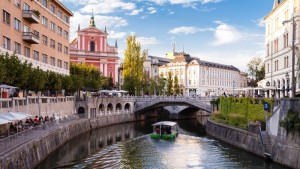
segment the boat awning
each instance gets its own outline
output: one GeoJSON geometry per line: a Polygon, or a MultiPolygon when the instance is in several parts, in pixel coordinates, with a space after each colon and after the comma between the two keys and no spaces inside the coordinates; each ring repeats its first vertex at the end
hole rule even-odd
{"type": "Polygon", "coordinates": [[[166,121],[160,121],[162,122],[158,122],[154,124],[151,125],[154,126],[158,126],[163,125],[170,126],[174,126],[178,124],[176,122],[166,121]]]}

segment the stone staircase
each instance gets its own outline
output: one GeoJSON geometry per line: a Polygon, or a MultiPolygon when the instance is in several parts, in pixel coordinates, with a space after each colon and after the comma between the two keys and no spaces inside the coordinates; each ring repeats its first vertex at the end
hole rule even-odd
{"type": "Polygon", "coordinates": [[[272,159],[271,156],[271,150],[272,152],[270,140],[267,132],[266,131],[262,131],[264,132],[261,132],[261,136],[263,147],[264,145],[264,152],[265,158],[272,159]]]}

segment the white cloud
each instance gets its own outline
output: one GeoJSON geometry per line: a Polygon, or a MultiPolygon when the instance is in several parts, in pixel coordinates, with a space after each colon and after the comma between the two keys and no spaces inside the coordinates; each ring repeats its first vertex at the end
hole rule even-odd
{"type": "Polygon", "coordinates": [[[157,4],[162,5],[167,3],[174,4],[178,4],[187,5],[189,6],[195,3],[200,3],[204,4],[209,3],[215,3],[223,1],[224,0],[149,0],[157,4]]]}
{"type": "Polygon", "coordinates": [[[130,11],[132,12],[127,15],[135,16],[133,15],[138,15],[139,13],[143,12],[143,8],[142,8],[138,10],[137,9],[130,11]]]}
{"type": "Polygon", "coordinates": [[[79,9],[80,12],[87,13],[91,13],[92,10],[94,13],[95,14],[104,14],[118,12],[121,10],[126,11],[130,11],[135,9],[136,7],[135,3],[123,2],[119,0],[109,0],[109,2],[106,0],[93,0],[91,1],[86,1],[85,5],[83,8],[79,9]]]}
{"type": "Polygon", "coordinates": [[[193,34],[199,32],[201,32],[211,30],[210,28],[204,28],[206,29],[194,27],[187,27],[181,26],[183,27],[177,27],[170,30],[169,29],[169,33],[174,34],[186,34],[184,35],[193,34]]]}
{"type": "Polygon", "coordinates": [[[108,38],[115,39],[121,39],[125,38],[126,34],[125,32],[115,32],[113,29],[112,31],[108,31],[108,38]]]}
{"type": "Polygon", "coordinates": [[[154,37],[137,37],[136,39],[142,46],[145,45],[154,45],[159,43],[157,39],[154,37]]]}
{"type": "MultiPolygon", "coordinates": [[[[110,31],[109,29],[110,29],[127,26],[128,24],[126,20],[120,17],[104,16],[98,15],[94,15],[94,19],[95,21],[96,27],[102,30],[104,30],[105,27],[107,27],[107,30],[110,31]]],[[[74,12],[74,17],[71,17],[70,20],[70,25],[74,25],[70,27],[70,38],[71,40],[77,35],[75,34],[78,28],[77,26],[80,24],[80,28],[83,29],[88,27],[91,16],[92,15],[84,15],[78,12],[74,12]]]]}
{"type": "Polygon", "coordinates": [[[251,21],[257,24],[257,26],[261,27],[265,27],[265,22],[263,18],[261,18],[257,20],[253,20],[251,21]]]}
{"type": "Polygon", "coordinates": [[[216,27],[214,34],[216,41],[212,44],[216,46],[233,43],[240,41],[244,37],[243,33],[239,32],[235,27],[225,23],[218,21],[214,22],[220,25],[216,27]]]}
{"type": "Polygon", "coordinates": [[[153,14],[157,12],[157,10],[153,7],[149,7],[147,8],[150,14],[153,14]]]}

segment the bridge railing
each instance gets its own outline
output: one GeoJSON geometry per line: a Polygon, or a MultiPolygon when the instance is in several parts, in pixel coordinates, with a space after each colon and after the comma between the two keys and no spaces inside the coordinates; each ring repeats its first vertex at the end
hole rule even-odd
{"type": "Polygon", "coordinates": [[[204,108],[208,110],[211,110],[211,106],[206,104],[195,98],[187,97],[183,97],[169,96],[167,97],[159,97],[149,98],[145,101],[145,100],[142,101],[146,102],[142,104],[136,104],[135,109],[135,111],[138,111],[146,107],[148,107],[158,103],[162,101],[169,101],[176,102],[176,101],[180,102],[184,101],[198,107],[199,106],[204,108]]]}

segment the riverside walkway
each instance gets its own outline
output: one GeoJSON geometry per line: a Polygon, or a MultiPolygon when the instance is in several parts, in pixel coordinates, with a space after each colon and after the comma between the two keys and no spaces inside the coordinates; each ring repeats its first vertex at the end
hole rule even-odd
{"type": "Polygon", "coordinates": [[[11,151],[23,145],[24,144],[42,136],[45,134],[49,134],[50,132],[54,131],[59,128],[74,123],[76,123],[82,120],[87,120],[85,119],[79,119],[78,116],[74,115],[66,118],[58,119],[54,121],[45,123],[28,129],[10,136],[0,139],[0,156],[2,156],[11,151]]]}

